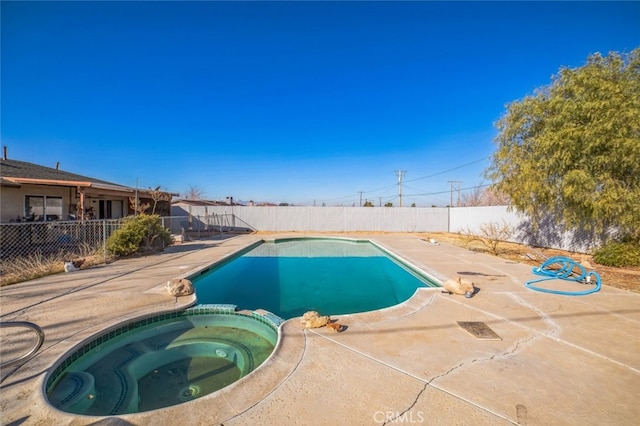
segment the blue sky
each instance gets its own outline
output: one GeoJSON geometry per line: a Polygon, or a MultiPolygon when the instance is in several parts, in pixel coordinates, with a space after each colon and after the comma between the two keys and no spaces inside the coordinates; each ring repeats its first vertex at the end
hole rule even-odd
{"type": "Polygon", "coordinates": [[[182,194],[191,186],[205,190],[206,198],[285,202],[296,204],[357,205],[360,199],[399,205],[397,170],[403,170],[403,206],[448,205],[452,181],[462,181],[461,189],[483,184],[482,174],[494,149],[495,121],[505,113],[505,105],[548,83],[562,66],[579,67],[591,53],[628,52],[640,45],[640,2],[180,2],[1,2],[1,136],[10,158],[51,166],[59,162],[61,169],[129,186],[156,187],[182,194]]]}

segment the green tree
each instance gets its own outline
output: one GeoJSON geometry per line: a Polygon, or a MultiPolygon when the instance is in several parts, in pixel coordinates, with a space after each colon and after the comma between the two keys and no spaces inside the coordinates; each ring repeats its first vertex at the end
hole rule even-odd
{"type": "Polygon", "coordinates": [[[559,215],[565,228],[586,227],[598,232],[614,226],[625,234],[640,238],[640,47],[627,54],[611,53],[607,56],[596,54],[589,56],[585,65],[578,68],[562,68],[549,85],[538,89],[531,95],[507,105],[506,114],[495,124],[499,132],[495,140],[497,147],[485,175],[494,182],[496,190],[508,195],[514,207],[528,215],[535,225],[548,212],[559,215]]]}
{"type": "Polygon", "coordinates": [[[371,201],[367,200],[364,201],[366,202],[362,205],[365,207],[374,207],[374,205],[371,201]]]}

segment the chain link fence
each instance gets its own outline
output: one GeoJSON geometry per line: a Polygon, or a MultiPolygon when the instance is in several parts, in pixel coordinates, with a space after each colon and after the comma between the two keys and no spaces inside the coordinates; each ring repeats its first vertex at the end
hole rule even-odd
{"type": "MultiPolygon", "coordinates": [[[[107,252],[106,243],[109,237],[122,226],[122,219],[109,220],[63,221],[6,223],[0,223],[0,275],[8,269],[9,264],[19,259],[34,257],[41,259],[53,258],[57,260],[66,259],[71,259],[97,253],[101,253],[106,261],[107,252]]],[[[234,230],[232,215],[217,215],[213,214],[204,216],[176,216],[160,217],[162,227],[168,229],[174,238],[195,239],[218,235],[234,230]]]]}
{"type": "Polygon", "coordinates": [[[204,215],[197,215],[175,216],[162,217],[163,222],[163,226],[169,229],[174,238],[182,238],[182,240],[195,239],[221,235],[230,232],[242,232],[251,231],[245,226],[237,226],[237,220],[234,214],[206,214],[204,215]]]}
{"type": "Polygon", "coordinates": [[[122,226],[121,220],[89,220],[87,221],[65,221],[6,223],[0,223],[0,284],[4,285],[34,278],[58,271],[63,267],[64,262],[89,258],[92,264],[106,263],[107,259],[106,242],[110,235],[122,226]]]}
{"type": "Polygon", "coordinates": [[[102,248],[105,253],[104,245],[111,234],[120,228],[122,222],[118,220],[90,220],[86,221],[62,221],[42,222],[0,223],[0,261],[3,265],[7,262],[25,257],[38,256],[42,258],[55,257],[70,257],[79,256],[90,251],[96,251],[102,248]]]}

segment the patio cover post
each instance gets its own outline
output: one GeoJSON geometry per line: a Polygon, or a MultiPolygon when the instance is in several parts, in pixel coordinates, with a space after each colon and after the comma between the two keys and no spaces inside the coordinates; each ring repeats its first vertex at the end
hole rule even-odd
{"type": "Polygon", "coordinates": [[[80,187],[78,187],[78,189],[80,197],[80,206],[79,217],[80,221],[85,219],[85,215],[84,211],[85,211],[84,207],[85,201],[85,197],[84,190],[80,187]]]}

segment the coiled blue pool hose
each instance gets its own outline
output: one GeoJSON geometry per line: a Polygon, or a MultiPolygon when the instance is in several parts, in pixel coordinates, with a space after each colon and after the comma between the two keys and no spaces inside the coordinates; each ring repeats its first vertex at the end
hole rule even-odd
{"type": "Polygon", "coordinates": [[[569,258],[562,256],[548,258],[540,267],[534,267],[532,271],[535,274],[545,278],[527,281],[525,284],[526,287],[537,291],[555,294],[574,296],[578,296],[590,294],[599,291],[601,287],[601,279],[598,273],[594,271],[587,272],[583,266],[569,258]],[[589,284],[593,283],[592,277],[595,278],[595,287],[589,289],[584,291],[565,291],[542,288],[532,285],[539,282],[556,279],[579,282],[589,284]],[[576,267],[580,271],[579,274],[573,271],[576,267]],[[551,268],[552,264],[556,267],[551,268]]]}

